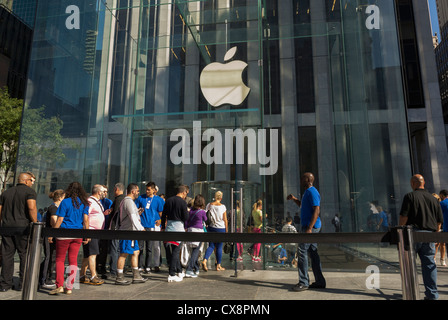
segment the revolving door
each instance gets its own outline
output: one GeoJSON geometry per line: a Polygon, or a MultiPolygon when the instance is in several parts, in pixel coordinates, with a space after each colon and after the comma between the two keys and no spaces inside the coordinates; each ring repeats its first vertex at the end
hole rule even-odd
{"type": "MultiPolygon", "coordinates": [[[[215,193],[220,190],[223,194],[222,202],[226,207],[226,211],[228,222],[228,232],[236,233],[251,232],[251,219],[253,206],[258,200],[263,198],[261,184],[253,182],[236,180],[238,181],[204,181],[193,183],[190,192],[192,198],[198,194],[203,195],[207,203],[214,201],[215,193]]],[[[231,268],[235,270],[235,274],[239,271],[245,269],[260,269],[264,268],[266,260],[260,261],[256,261],[252,259],[252,247],[255,245],[251,243],[225,243],[223,249],[223,254],[222,265],[227,269],[231,268]]],[[[215,257],[213,254],[208,261],[209,265],[208,267],[212,267],[215,261],[215,257]]],[[[266,258],[265,248],[262,244],[261,249],[261,255],[266,258]]],[[[203,248],[203,255],[209,244],[205,244],[203,248]]]]}

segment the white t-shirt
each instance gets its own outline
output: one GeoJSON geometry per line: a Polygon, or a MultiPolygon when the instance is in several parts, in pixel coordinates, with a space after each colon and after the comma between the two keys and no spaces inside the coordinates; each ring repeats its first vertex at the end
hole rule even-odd
{"type": "Polygon", "coordinates": [[[209,203],[206,208],[206,211],[210,210],[210,212],[213,218],[214,222],[215,223],[210,224],[211,227],[218,228],[226,228],[225,223],[224,219],[223,221],[223,216],[226,211],[226,207],[222,204],[218,206],[217,205],[213,205],[209,203]]]}

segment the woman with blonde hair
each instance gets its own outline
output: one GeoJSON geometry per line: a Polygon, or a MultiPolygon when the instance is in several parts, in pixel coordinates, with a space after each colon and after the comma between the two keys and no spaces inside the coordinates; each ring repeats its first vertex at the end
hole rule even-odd
{"type": "MultiPolygon", "coordinates": [[[[252,210],[252,216],[254,224],[254,226],[252,230],[253,233],[261,233],[262,223],[262,200],[260,199],[253,205],[252,210]]],[[[262,243],[255,243],[253,246],[253,252],[252,261],[255,262],[261,262],[260,252],[261,244],[262,243]]]]}
{"type": "MultiPolygon", "coordinates": [[[[206,206],[206,212],[210,210],[210,215],[211,221],[209,221],[208,232],[216,232],[227,233],[227,220],[226,209],[225,205],[221,203],[223,194],[220,190],[215,193],[215,200],[206,206]]],[[[207,265],[207,261],[215,249],[216,247],[216,260],[217,264],[216,269],[218,271],[222,271],[226,269],[221,266],[223,242],[215,243],[210,242],[204,256],[204,260],[202,262],[202,266],[204,271],[208,271],[207,265]]]]}

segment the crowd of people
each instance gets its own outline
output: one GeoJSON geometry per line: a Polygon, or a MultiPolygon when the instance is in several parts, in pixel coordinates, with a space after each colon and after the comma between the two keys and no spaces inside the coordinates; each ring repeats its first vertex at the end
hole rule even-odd
{"type": "MultiPolygon", "coordinates": [[[[18,184],[0,194],[0,219],[2,227],[20,227],[29,228],[30,223],[42,220],[47,228],[142,231],[187,232],[206,232],[223,233],[228,232],[229,218],[236,219],[236,232],[242,231],[242,213],[238,203],[235,212],[230,214],[222,202],[223,194],[220,190],[215,193],[213,201],[207,204],[203,196],[199,194],[192,199],[188,197],[189,187],[183,184],[178,187],[175,195],[166,199],[163,195],[157,195],[159,189],[153,181],[145,184],[145,192],[141,194],[138,184],[130,183],[126,188],[121,182],[114,185],[114,200],[107,199],[108,187],[98,184],[94,185],[89,195],[79,182],[73,182],[65,190],[59,189],[50,193],[51,204],[43,216],[39,218],[36,203],[37,194],[32,187],[36,178],[31,172],[23,172],[18,177],[18,184]]],[[[127,285],[146,282],[145,273],[160,272],[161,260],[161,241],[82,239],[65,237],[51,238],[44,239],[44,253],[39,276],[39,285],[50,290],[51,295],[62,293],[71,294],[78,270],[80,283],[92,285],[102,285],[105,278],[114,280],[116,285],[127,285]],[[125,266],[131,267],[132,281],[125,277],[125,266]],[[78,256],[82,245],[82,261],[78,266],[78,256]],[[52,284],[53,264],[57,281],[52,284]],[[69,265],[68,270],[64,264],[67,257],[69,265]],[[109,271],[105,268],[108,263],[109,271]]],[[[412,225],[416,231],[433,232],[448,231],[443,221],[448,219],[448,191],[442,189],[439,201],[425,189],[425,181],[421,175],[414,175],[411,179],[412,191],[404,196],[398,225],[412,225]]],[[[168,267],[168,282],[181,282],[185,277],[194,278],[198,276],[200,269],[207,272],[209,268],[208,261],[213,253],[216,257],[216,271],[223,271],[222,260],[223,242],[209,242],[200,263],[199,258],[202,242],[163,241],[168,267]]],[[[299,243],[296,251],[295,244],[275,244],[279,263],[285,263],[288,256],[296,256],[299,281],[291,290],[301,292],[310,288],[323,289],[326,284],[316,243],[299,243]],[[309,257],[315,281],[311,284],[308,272],[309,257]]],[[[295,228],[293,219],[289,216],[281,232],[319,233],[322,226],[320,215],[321,197],[314,184],[314,174],[307,172],[301,178],[301,187],[305,191],[302,198],[289,194],[286,200],[293,201],[300,209],[300,231],[295,228]]],[[[14,256],[17,252],[20,260],[19,273],[19,290],[23,278],[28,236],[24,233],[17,235],[3,235],[1,246],[0,292],[9,291],[13,286],[14,256]]],[[[434,243],[417,243],[416,252],[421,259],[426,299],[438,299],[437,284],[436,251],[434,243]]],[[[260,233],[263,227],[263,205],[260,199],[252,206],[250,232],[260,233]]],[[[251,250],[253,262],[261,262],[260,243],[254,243],[251,250]]],[[[242,261],[243,245],[237,242],[237,261],[242,261]]],[[[441,263],[445,265],[443,245],[439,244],[442,255],[441,263]]],[[[379,231],[383,221],[379,220],[374,223],[379,231]]]]}

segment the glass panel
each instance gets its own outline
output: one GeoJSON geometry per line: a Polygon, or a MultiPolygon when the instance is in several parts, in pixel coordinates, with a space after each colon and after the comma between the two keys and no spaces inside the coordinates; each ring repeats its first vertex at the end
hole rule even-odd
{"type": "MultiPolygon", "coordinates": [[[[139,182],[141,190],[146,182],[155,181],[166,196],[171,196],[179,183],[190,185],[194,192],[204,192],[210,201],[213,188],[221,188],[227,196],[243,187],[243,211],[247,216],[258,197],[263,199],[263,232],[280,231],[287,216],[294,216],[300,209],[285,198],[289,194],[303,194],[299,178],[305,171],[313,171],[322,199],[323,232],[333,232],[332,218],[338,213],[342,220],[342,231],[366,231],[371,202],[385,208],[394,224],[400,200],[409,187],[410,163],[395,3],[387,0],[284,0],[281,5],[275,0],[205,0],[199,1],[111,0],[84,0],[75,5],[66,0],[38,1],[19,157],[19,169],[36,172],[39,207],[48,206],[48,192],[79,179],[88,191],[94,183],[106,184],[111,191],[115,183],[139,182]]],[[[260,267],[274,261],[271,244],[262,249],[263,262],[260,267]]]]}

